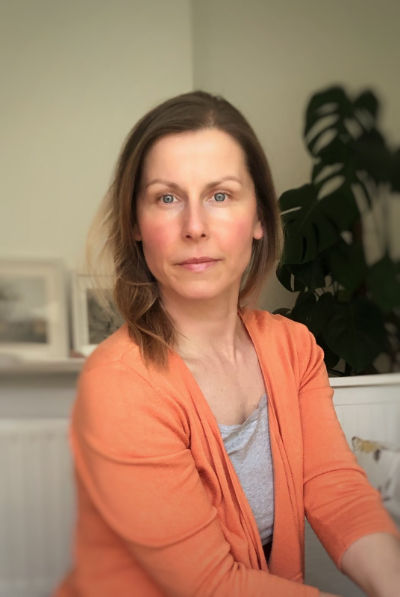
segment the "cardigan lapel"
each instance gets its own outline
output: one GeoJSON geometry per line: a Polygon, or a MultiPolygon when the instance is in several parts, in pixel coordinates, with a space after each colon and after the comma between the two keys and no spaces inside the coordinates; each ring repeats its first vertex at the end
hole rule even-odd
{"type": "MultiPolygon", "coordinates": [[[[294,481],[289,458],[282,432],[282,426],[290,424],[280,413],[280,405],[279,398],[281,391],[285,391],[280,386],[279,356],[275,348],[274,336],[268,324],[261,333],[258,327],[254,311],[245,311],[241,317],[255,348],[264,379],[267,395],[270,438],[274,477],[274,530],[272,548],[269,563],[270,572],[289,578],[299,579],[302,574],[303,567],[302,558],[303,548],[301,544],[302,530],[298,515],[299,508],[296,504],[296,494],[294,481]]],[[[264,317],[273,318],[269,313],[263,312],[264,317]]],[[[303,512],[303,505],[299,507],[303,512]]]]}

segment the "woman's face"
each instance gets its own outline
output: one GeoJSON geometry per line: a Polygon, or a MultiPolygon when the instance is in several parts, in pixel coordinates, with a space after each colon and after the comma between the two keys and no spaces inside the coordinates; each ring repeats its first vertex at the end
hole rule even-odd
{"type": "Polygon", "coordinates": [[[167,135],[154,143],[145,158],[137,204],[137,224],[134,230],[134,238],[142,241],[145,259],[150,270],[158,282],[161,295],[165,301],[184,298],[191,300],[220,298],[224,300],[237,300],[242,275],[250,259],[253,239],[260,239],[264,233],[258,218],[254,185],[246,166],[244,152],[238,143],[228,134],[218,129],[201,130],[167,135]]]}

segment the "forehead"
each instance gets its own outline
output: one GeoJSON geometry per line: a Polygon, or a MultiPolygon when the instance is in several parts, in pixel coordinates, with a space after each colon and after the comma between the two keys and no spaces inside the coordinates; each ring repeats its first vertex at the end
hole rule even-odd
{"type": "Polygon", "coordinates": [[[195,131],[186,131],[182,133],[170,134],[160,138],[152,145],[144,159],[143,168],[143,174],[147,178],[157,171],[159,175],[161,170],[166,174],[176,172],[177,166],[181,169],[191,170],[195,169],[200,170],[206,167],[208,171],[214,171],[219,175],[221,168],[225,170],[229,167],[230,173],[245,175],[247,171],[245,155],[241,146],[232,136],[218,129],[202,129],[195,131]]]}

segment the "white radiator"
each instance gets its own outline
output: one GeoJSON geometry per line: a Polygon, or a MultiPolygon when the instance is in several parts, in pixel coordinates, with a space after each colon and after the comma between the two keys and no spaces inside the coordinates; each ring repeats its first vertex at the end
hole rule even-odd
{"type": "Polygon", "coordinates": [[[67,433],[68,421],[63,419],[0,420],[0,597],[47,597],[65,572],[70,561],[71,537],[75,512],[72,461],[68,448],[67,433]]]}

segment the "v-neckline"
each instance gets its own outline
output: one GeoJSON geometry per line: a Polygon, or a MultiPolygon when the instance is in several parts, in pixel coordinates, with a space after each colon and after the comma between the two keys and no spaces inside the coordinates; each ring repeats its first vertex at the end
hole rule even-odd
{"type": "MultiPolygon", "coordinates": [[[[218,428],[214,430],[220,435],[219,430],[219,424],[204,394],[189,367],[179,353],[173,349],[170,350],[174,360],[178,363],[180,368],[185,374],[186,379],[190,381],[190,385],[195,388],[196,392],[200,397],[202,409],[207,413],[209,421],[212,421],[212,426],[218,428]]],[[[246,310],[242,312],[238,309],[238,314],[253,346],[257,359],[263,380],[264,384],[265,393],[268,398],[267,401],[267,405],[268,409],[273,409],[272,399],[270,399],[271,391],[268,376],[262,363],[260,357],[260,350],[254,337],[251,332],[250,326],[248,321],[246,321],[252,313],[246,310]]],[[[257,408],[259,407],[260,401],[259,402],[257,408]]]]}
{"type": "Polygon", "coordinates": [[[234,424],[229,424],[217,423],[220,429],[228,430],[229,429],[238,429],[247,426],[251,422],[255,420],[262,406],[263,402],[266,397],[265,391],[262,396],[261,396],[257,405],[251,413],[247,417],[242,423],[234,424]]]}
{"type": "MultiPolygon", "coordinates": [[[[198,411],[199,417],[202,414],[206,415],[208,424],[209,423],[214,436],[218,442],[225,457],[230,475],[237,481],[233,486],[239,505],[244,511],[252,522],[252,528],[256,536],[255,541],[259,543],[259,549],[253,544],[260,559],[262,552],[265,557],[256,521],[247,497],[234,467],[227,452],[217,420],[208,402],[194,376],[182,357],[175,351],[171,349],[171,353],[199,400],[200,404],[196,403],[195,407],[198,411]]],[[[252,312],[245,310],[242,314],[238,309],[238,314],[246,330],[253,345],[257,357],[264,383],[265,391],[268,398],[267,402],[269,431],[272,466],[274,481],[274,506],[275,510],[274,523],[276,519],[277,509],[279,508],[278,495],[280,489],[275,481],[275,464],[278,460],[278,448],[275,448],[276,440],[279,441],[276,436],[279,432],[279,426],[277,423],[277,416],[267,372],[261,361],[261,350],[251,330],[251,322],[247,321],[252,317],[252,312]]],[[[266,568],[269,569],[269,565],[266,561],[266,568]]],[[[262,570],[261,560],[260,565],[262,570]]]]}

